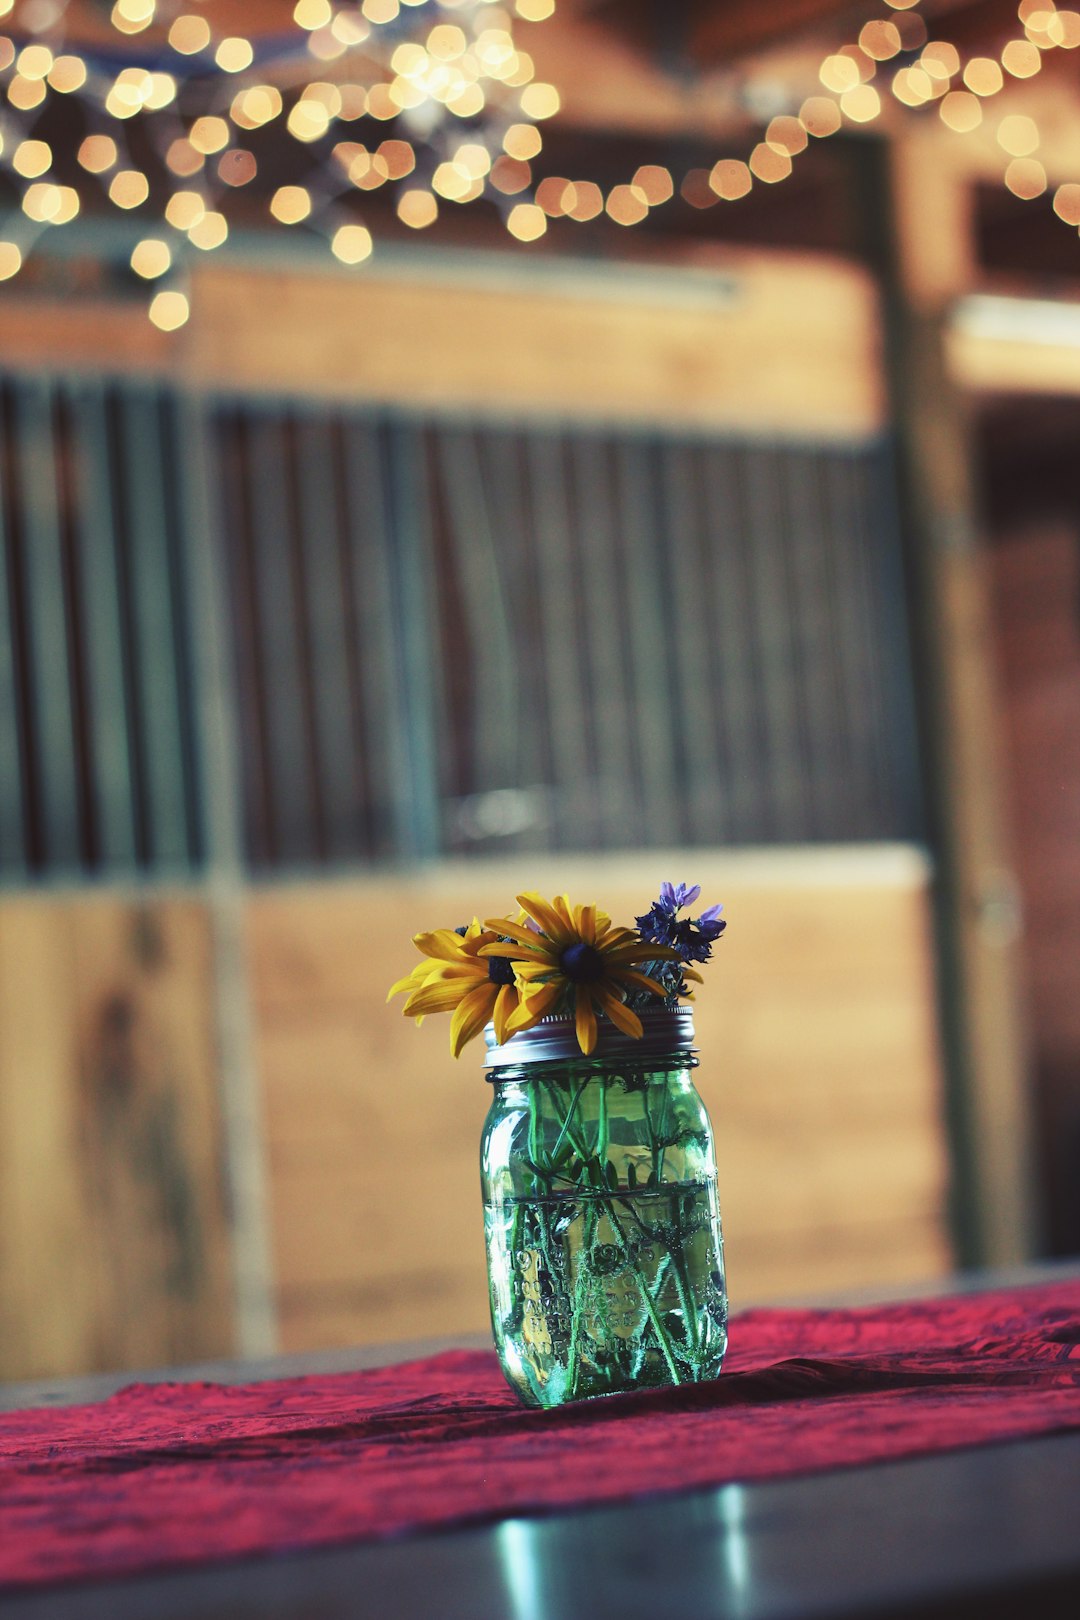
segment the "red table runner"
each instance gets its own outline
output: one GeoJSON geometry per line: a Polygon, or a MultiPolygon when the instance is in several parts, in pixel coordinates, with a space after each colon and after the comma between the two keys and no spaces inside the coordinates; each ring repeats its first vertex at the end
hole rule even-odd
{"type": "Polygon", "coordinates": [[[1080,1282],[866,1309],[815,1311],[753,1310],[732,1321],[730,1358],[719,1382],[683,1389],[604,1399],[545,1413],[519,1407],[490,1352],[455,1352],[379,1370],[234,1386],[203,1384],[135,1385],[96,1405],[0,1415],[0,1588],[104,1576],[306,1548],[742,1481],[760,1480],[1080,1428],[1080,1282]]]}

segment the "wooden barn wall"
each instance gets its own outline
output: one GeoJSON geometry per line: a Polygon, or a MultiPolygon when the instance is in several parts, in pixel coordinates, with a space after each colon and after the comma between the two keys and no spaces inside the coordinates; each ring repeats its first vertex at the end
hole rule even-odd
{"type": "Polygon", "coordinates": [[[448,1053],[446,1020],[428,1019],[419,1030],[384,1001],[389,982],[412,964],[409,932],[512,909],[515,886],[568,887],[572,895],[598,895],[616,918],[633,916],[664,876],[702,880],[708,900],[723,899],[730,923],[697,1004],[701,1088],[715,1127],[733,1303],[911,1281],[943,1274],[951,1263],[945,1211],[946,1172],[932,996],[925,871],[909,850],[663,858],[653,855],[444,866],[412,876],[266,888],[251,898],[248,925],[259,1061],[264,1093],[277,1300],[283,1344],[287,1349],[485,1330],[486,1306],[477,1147],[489,1096],[475,1044],[456,1063],[448,1053]]]}

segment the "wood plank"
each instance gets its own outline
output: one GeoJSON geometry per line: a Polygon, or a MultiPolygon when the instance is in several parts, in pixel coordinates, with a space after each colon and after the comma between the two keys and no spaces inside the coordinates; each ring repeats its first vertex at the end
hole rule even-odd
{"type": "Polygon", "coordinates": [[[212,1010],[210,937],[206,910],[193,899],[120,900],[116,897],[51,895],[0,900],[0,1373],[0,1377],[180,1362],[233,1349],[229,1237],[221,1177],[221,1144],[212,1010]]]}
{"type": "Polygon", "coordinates": [[[977,303],[967,312],[962,304],[945,335],[946,360],[953,381],[975,395],[1008,394],[1075,397],[1080,395],[1080,303],[1061,301],[1062,330],[1056,340],[1046,319],[1055,312],[1049,301],[1041,303],[1018,299],[1001,300],[1013,317],[1013,330],[992,331],[985,317],[980,321],[977,303]],[[1040,319],[1047,327],[1046,336],[1029,335],[1040,319]]]}
{"type": "Polygon", "coordinates": [[[97,1366],[96,1313],[86,1221],[85,1185],[80,1144],[80,1107],[75,1016],[72,994],[73,956],[66,909],[49,901],[5,897],[0,903],[0,1379],[88,1370],[97,1366]]]}
{"type": "Polygon", "coordinates": [[[220,1174],[221,1142],[214,1043],[209,919],[202,903],[183,899],[124,902],[95,898],[70,902],[83,1159],[87,1181],[87,1213],[92,1223],[97,1292],[99,1366],[178,1362],[227,1351],[232,1343],[228,1236],[220,1174]]]}
{"type": "Polygon", "coordinates": [[[5,367],[38,371],[47,367],[66,371],[164,373],[176,365],[177,343],[150,323],[140,306],[123,301],[88,298],[59,299],[25,295],[15,289],[0,300],[0,347],[5,367]]]}
{"type": "Polygon", "coordinates": [[[209,265],[195,267],[189,375],[193,383],[228,388],[276,389],[413,406],[449,405],[541,418],[573,410],[575,417],[732,427],[811,435],[817,440],[873,433],[881,423],[876,298],[870,281],[856,266],[820,257],[732,253],[704,263],[717,274],[692,283],[675,270],[636,297],[624,280],[617,300],[603,283],[522,286],[507,267],[474,266],[467,281],[440,274],[437,260],[421,275],[347,277],[209,265]],[[254,317],[269,308],[275,313],[272,324],[254,317]]]}
{"type": "Polygon", "coordinates": [[[933,1275],[948,1267],[950,1252],[945,1214],[947,1166],[938,1068],[925,872],[913,856],[850,852],[755,857],[717,854],[541,859],[450,863],[399,877],[258,891],[249,902],[250,951],[259,1060],[265,1096],[282,1342],[291,1347],[443,1331],[483,1331],[487,1306],[474,1157],[489,1098],[475,1047],[456,1065],[446,1052],[446,1023],[432,1018],[418,1031],[383,1001],[389,978],[411,966],[410,931],[507,910],[522,883],[600,898],[617,918],[631,919],[666,875],[704,881],[707,900],[723,898],[731,925],[695,1011],[703,1060],[698,1079],[716,1130],[726,1232],[741,1299],[933,1275]]]}

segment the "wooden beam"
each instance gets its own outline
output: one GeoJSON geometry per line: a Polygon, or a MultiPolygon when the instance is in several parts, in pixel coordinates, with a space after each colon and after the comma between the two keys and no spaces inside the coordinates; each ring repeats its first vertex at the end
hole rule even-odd
{"type": "Polygon", "coordinates": [[[594,420],[656,422],[811,435],[817,440],[871,435],[882,423],[876,302],[870,280],[858,266],[803,255],[727,253],[713,257],[700,274],[620,275],[617,283],[557,271],[520,277],[519,265],[477,265],[467,278],[442,276],[434,263],[428,276],[304,274],[206,266],[196,276],[186,372],[195,386],[262,389],[411,406],[490,410],[535,418],[568,414],[594,420]]]}
{"type": "Polygon", "coordinates": [[[945,337],[948,304],[970,284],[970,242],[963,179],[928,159],[927,143],[917,137],[897,142],[867,178],[868,209],[876,198],[892,198],[892,218],[882,219],[878,245],[886,301],[889,362],[900,446],[932,838],[938,863],[937,909],[942,1027],[947,1053],[953,1135],[955,1209],[962,1258],[969,1263],[1007,1264],[1032,1254],[1035,1220],[1024,1038],[1018,992],[1018,916],[1004,820],[986,563],[976,524],[969,437],[963,402],[949,373],[945,337]]]}

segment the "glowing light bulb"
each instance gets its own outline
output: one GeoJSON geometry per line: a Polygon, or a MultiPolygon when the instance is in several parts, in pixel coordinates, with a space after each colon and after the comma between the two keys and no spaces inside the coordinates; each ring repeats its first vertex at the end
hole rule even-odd
{"type": "Polygon", "coordinates": [[[403,224],[415,229],[423,229],[433,224],[438,215],[438,204],[436,198],[430,192],[419,189],[409,189],[400,194],[397,203],[397,213],[403,224]]]}
{"type": "Polygon", "coordinates": [[[542,210],[534,204],[520,203],[512,208],[506,222],[508,231],[517,239],[524,242],[531,242],[544,235],[547,229],[547,219],[542,210]]]}
{"type": "Polygon", "coordinates": [[[289,225],[298,223],[310,216],[312,209],[312,202],[310,194],[305,187],[290,185],[277,188],[269,204],[271,214],[280,222],[289,225]]]}
{"type": "Polygon", "coordinates": [[[130,261],[132,269],[143,279],[156,279],[168,271],[172,262],[171,250],[166,242],[155,238],[144,238],[138,242],[132,251],[130,261]]]}
{"type": "Polygon", "coordinates": [[[149,307],[149,318],[154,325],[163,331],[170,332],[177,330],[188,321],[190,314],[190,305],[186,296],[175,290],[162,290],[155,295],[149,307]]]}
{"type": "Polygon", "coordinates": [[[119,170],[111,181],[108,194],[114,205],[125,210],[136,208],[145,202],[149,195],[149,185],[146,175],[140,171],[131,169],[119,170]]]}

